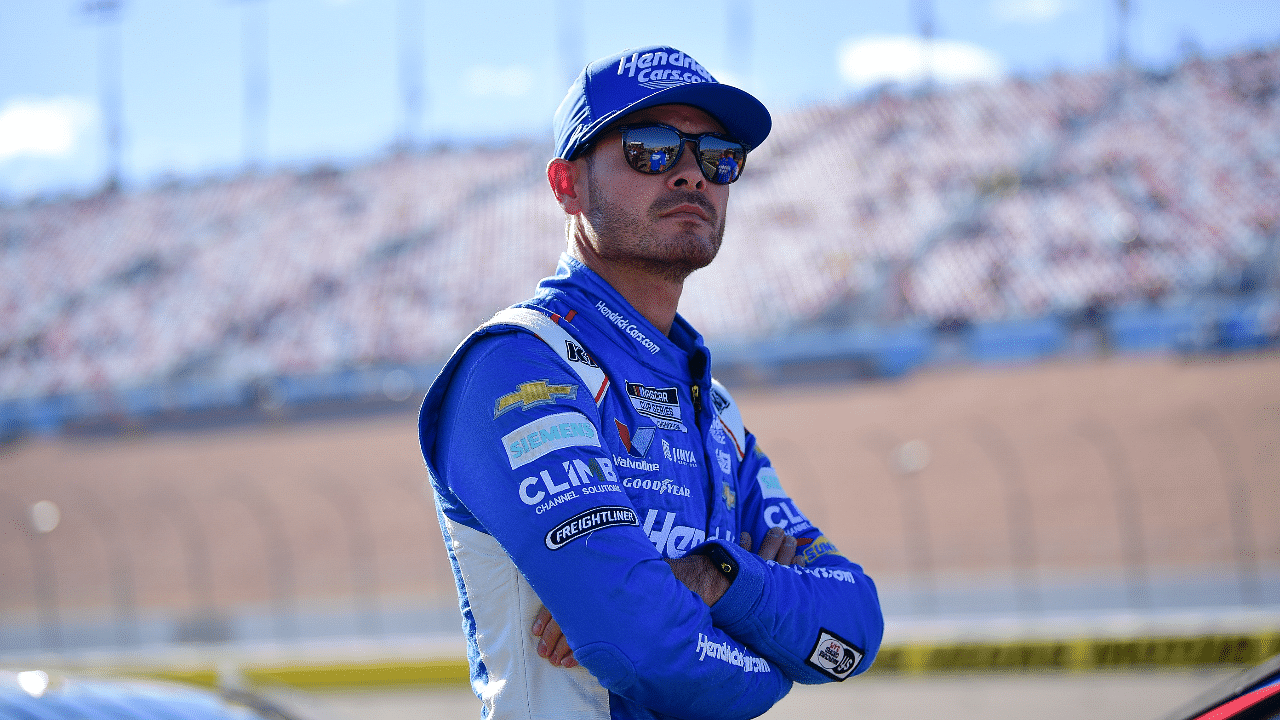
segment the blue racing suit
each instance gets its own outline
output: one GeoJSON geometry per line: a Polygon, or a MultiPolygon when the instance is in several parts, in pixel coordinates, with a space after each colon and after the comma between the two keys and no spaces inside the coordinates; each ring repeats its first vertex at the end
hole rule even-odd
{"type": "Polygon", "coordinates": [[[533,299],[500,313],[460,344],[424,399],[419,425],[421,446],[436,497],[438,516],[458,588],[473,685],[488,718],[751,718],[763,713],[788,692],[793,683],[840,681],[869,668],[881,642],[883,622],[874,583],[810,523],[783,490],[767,457],[746,430],[730,394],[711,378],[709,354],[698,333],[680,316],[664,336],[599,276],[571,256],[563,255],[555,276],[542,280],[533,299]],[[706,553],[731,581],[725,594],[711,608],[677,579],[664,559],[706,553]],[[798,538],[808,567],[782,566],[744,550],[734,542],[744,530],[758,543],[772,526],[798,538]],[[537,655],[531,627],[542,604],[556,618],[580,667],[558,668],[537,655]]]}

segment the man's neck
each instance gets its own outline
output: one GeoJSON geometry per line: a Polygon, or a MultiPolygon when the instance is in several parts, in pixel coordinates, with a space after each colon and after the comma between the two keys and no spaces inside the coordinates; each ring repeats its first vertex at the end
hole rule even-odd
{"type": "Polygon", "coordinates": [[[581,244],[571,242],[568,249],[570,255],[578,259],[607,282],[643,316],[665,335],[669,335],[683,288],[683,278],[674,278],[665,273],[631,263],[624,264],[605,260],[581,244]]]}

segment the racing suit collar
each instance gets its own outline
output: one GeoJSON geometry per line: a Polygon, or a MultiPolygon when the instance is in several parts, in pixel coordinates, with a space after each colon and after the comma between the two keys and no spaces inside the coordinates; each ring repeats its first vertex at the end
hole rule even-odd
{"type": "Polygon", "coordinates": [[[614,337],[619,346],[634,350],[636,358],[645,365],[676,377],[688,377],[692,372],[694,381],[705,383],[710,382],[710,357],[701,335],[677,312],[669,336],[665,335],[643,316],[609,283],[583,263],[566,252],[561,254],[555,275],[539,282],[539,294],[549,291],[562,293],[578,312],[603,333],[614,337]]]}

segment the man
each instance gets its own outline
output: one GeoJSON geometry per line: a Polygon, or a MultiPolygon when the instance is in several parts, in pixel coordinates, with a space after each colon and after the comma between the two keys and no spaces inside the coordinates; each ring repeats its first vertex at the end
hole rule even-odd
{"type": "Polygon", "coordinates": [[[730,186],[772,126],[768,112],[755,97],[717,81],[688,55],[668,47],[646,47],[595,61],[578,77],[555,116],[557,155],[548,166],[550,188],[566,215],[568,247],[554,276],[541,281],[534,298],[498,314],[461,344],[424,399],[419,434],[458,588],[473,685],[488,718],[751,718],[764,712],[798,683],[839,681],[868,669],[881,641],[883,623],[874,584],[812,525],[791,501],[727,391],[711,379],[709,354],[697,332],[675,312],[686,276],[713,261],[721,242],[730,186]]]}

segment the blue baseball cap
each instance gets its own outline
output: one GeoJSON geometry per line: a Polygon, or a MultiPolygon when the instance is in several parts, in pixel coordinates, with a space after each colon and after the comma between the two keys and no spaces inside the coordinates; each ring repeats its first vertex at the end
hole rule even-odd
{"type": "Polygon", "coordinates": [[[664,104],[685,104],[699,108],[719,121],[731,137],[751,149],[758,147],[770,133],[772,121],[768,110],[758,99],[743,90],[718,82],[706,69],[685,53],[667,46],[649,46],[631,49],[589,63],[575,80],[555,113],[553,127],[558,158],[572,159],[606,128],[622,116],[642,109],[664,104]]]}

